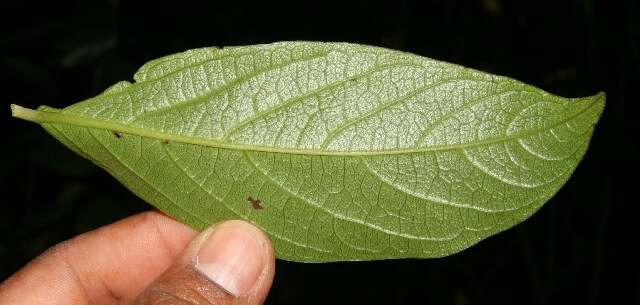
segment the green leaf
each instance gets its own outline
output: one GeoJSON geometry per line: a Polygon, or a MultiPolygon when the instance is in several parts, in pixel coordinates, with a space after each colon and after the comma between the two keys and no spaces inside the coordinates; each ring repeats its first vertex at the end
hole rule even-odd
{"type": "Polygon", "coordinates": [[[279,259],[312,262],[420,257],[439,257],[456,253],[531,216],[565,183],[585,153],[595,125],[604,107],[604,94],[574,99],[561,98],[511,79],[397,51],[348,43],[285,42],[242,47],[196,49],[150,61],[134,75],[135,83],[119,82],[98,96],[59,110],[42,106],[36,111],[13,105],[14,116],[41,123],[46,130],[71,149],[105,169],[137,195],[172,216],[199,229],[225,219],[245,219],[264,229],[273,240],[279,259]]]}

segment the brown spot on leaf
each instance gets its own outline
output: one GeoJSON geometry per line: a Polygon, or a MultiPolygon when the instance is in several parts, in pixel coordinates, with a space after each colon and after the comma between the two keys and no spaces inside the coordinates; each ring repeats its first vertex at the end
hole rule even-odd
{"type": "Polygon", "coordinates": [[[115,131],[113,133],[116,138],[121,138],[122,136],[123,135],[119,132],[115,131]]]}
{"type": "Polygon", "coordinates": [[[262,202],[258,199],[253,199],[250,195],[247,199],[252,205],[253,209],[260,210],[258,209],[263,209],[262,205],[261,204],[262,202]]]}

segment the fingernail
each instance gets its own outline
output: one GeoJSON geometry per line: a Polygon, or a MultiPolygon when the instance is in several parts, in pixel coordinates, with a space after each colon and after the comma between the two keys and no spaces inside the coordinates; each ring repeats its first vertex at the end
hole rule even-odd
{"type": "Polygon", "coordinates": [[[266,247],[263,235],[257,228],[245,222],[239,221],[231,221],[215,226],[214,230],[198,251],[195,268],[226,291],[237,297],[254,287],[265,266],[265,252],[266,247]]]}

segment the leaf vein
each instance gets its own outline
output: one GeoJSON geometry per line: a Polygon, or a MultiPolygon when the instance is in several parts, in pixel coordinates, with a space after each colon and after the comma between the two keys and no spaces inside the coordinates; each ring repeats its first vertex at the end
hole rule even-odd
{"type": "Polygon", "coordinates": [[[210,91],[198,96],[175,103],[146,112],[136,117],[133,117],[133,120],[129,121],[130,124],[140,121],[150,116],[153,116],[167,112],[197,104],[207,101],[211,97],[227,91],[237,85],[247,81],[258,75],[263,74],[268,72],[285,68],[287,66],[302,62],[309,61],[326,56],[326,53],[322,53],[318,54],[314,54],[311,56],[306,56],[287,61],[279,64],[256,70],[231,80],[210,91]]]}

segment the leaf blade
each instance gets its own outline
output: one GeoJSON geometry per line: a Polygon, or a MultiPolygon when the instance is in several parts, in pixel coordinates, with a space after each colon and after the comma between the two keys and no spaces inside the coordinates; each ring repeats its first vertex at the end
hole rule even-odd
{"type": "Polygon", "coordinates": [[[604,108],[604,94],[581,99],[563,99],[508,78],[500,77],[400,52],[352,44],[295,42],[224,49],[197,49],[149,62],[136,73],[136,83],[120,85],[100,96],[61,110],[41,109],[37,121],[73,150],[92,159],[142,198],[179,219],[200,228],[222,219],[240,218],[252,221],[271,235],[279,258],[308,262],[413,257],[438,257],[455,253],[528,218],[564,184],[585,153],[594,126],[604,108]],[[260,198],[264,209],[253,210],[246,197],[260,198]],[[115,138],[113,131],[124,134],[115,138]]]}

